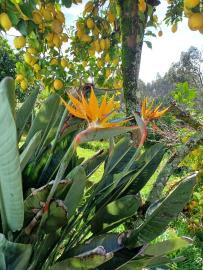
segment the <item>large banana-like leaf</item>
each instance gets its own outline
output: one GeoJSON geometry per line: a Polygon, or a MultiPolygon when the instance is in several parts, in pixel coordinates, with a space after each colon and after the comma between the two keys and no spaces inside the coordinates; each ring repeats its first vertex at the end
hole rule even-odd
{"type": "Polygon", "coordinates": [[[23,151],[20,156],[21,171],[23,171],[23,170],[29,161],[30,159],[34,154],[34,153],[40,142],[41,136],[41,131],[40,131],[36,133],[30,141],[29,143],[23,151]]]}
{"type": "Polygon", "coordinates": [[[195,180],[196,174],[195,174],[178,183],[178,185],[166,198],[161,201],[157,205],[149,215],[147,215],[146,219],[140,227],[130,233],[128,238],[125,240],[125,244],[129,247],[134,247],[140,244],[148,242],[154,239],[160,235],[165,230],[167,226],[180,212],[183,208],[185,204],[189,201],[193,188],[195,184],[195,180]]]}
{"type": "Polygon", "coordinates": [[[12,243],[5,238],[3,234],[0,234],[0,269],[3,270],[15,270],[26,270],[32,253],[32,249],[31,245],[27,244],[12,243]]]}
{"type": "Polygon", "coordinates": [[[79,255],[75,257],[67,259],[63,261],[57,263],[50,268],[50,270],[79,270],[86,269],[84,270],[94,269],[100,265],[111,259],[113,257],[113,253],[111,252],[107,253],[105,249],[101,246],[102,247],[98,247],[93,250],[90,251],[79,255]]]}
{"type": "Polygon", "coordinates": [[[112,202],[107,205],[99,210],[96,214],[92,221],[92,231],[95,233],[101,233],[99,232],[110,230],[114,227],[119,225],[125,219],[135,214],[140,205],[139,201],[135,195],[128,195],[112,202]]]}
{"type": "Polygon", "coordinates": [[[70,217],[74,214],[77,207],[82,198],[84,191],[84,190],[86,183],[87,178],[85,172],[85,170],[81,167],[83,166],[76,166],[73,171],[72,170],[68,176],[69,180],[70,178],[73,182],[72,185],[66,196],[64,200],[64,204],[65,204],[68,210],[68,216],[70,217]]]}
{"type": "Polygon", "coordinates": [[[1,216],[3,224],[5,231],[8,226],[10,230],[15,231],[21,229],[23,222],[24,217],[23,198],[22,185],[20,163],[19,153],[17,147],[17,138],[15,122],[13,116],[10,104],[8,97],[8,92],[11,91],[11,92],[15,91],[14,86],[10,78],[5,78],[0,84],[0,145],[0,189],[1,211],[1,216]]]}
{"type": "Polygon", "coordinates": [[[31,92],[31,93],[26,99],[23,104],[17,112],[16,115],[16,124],[18,136],[19,140],[23,132],[27,122],[29,119],[34,108],[34,104],[35,104],[37,98],[38,92],[39,91],[35,90],[31,92]]]}
{"type": "Polygon", "coordinates": [[[60,97],[59,95],[55,94],[48,97],[48,98],[41,107],[35,118],[27,136],[26,141],[26,143],[27,145],[34,135],[36,133],[39,131],[41,131],[43,140],[44,141],[50,130],[50,128],[53,124],[55,122],[55,118],[58,110],[59,109],[60,97]]]}

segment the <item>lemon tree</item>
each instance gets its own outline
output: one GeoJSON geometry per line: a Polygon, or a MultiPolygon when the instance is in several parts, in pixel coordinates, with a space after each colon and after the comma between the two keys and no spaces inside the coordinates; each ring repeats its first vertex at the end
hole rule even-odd
{"type": "MultiPolygon", "coordinates": [[[[0,0],[0,25],[1,31],[7,32],[13,27],[19,31],[19,35],[15,37],[14,42],[15,48],[23,53],[24,62],[17,63],[16,68],[17,73],[16,81],[23,91],[27,91],[28,87],[34,85],[40,88],[43,92],[46,95],[54,91],[61,93],[68,87],[73,86],[78,86],[84,82],[91,79],[94,84],[104,88],[119,89],[123,88],[128,112],[130,112],[136,102],[136,93],[143,42],[151,47],[151,36],[160,37],[164,34],[156,12],[157,6],[161,5],[161,1],[143,0],[95,0],[89,1],[83,0],[47,0],[45,1],[33,0],[24,1],[20,0],[0,0]],[[84,2],[84,9],[82,13],[79,17],[74,28],[66,24],[64,12],[65,8],[69,8],[73,5],[79,5],[84,2]]],[[[189,30],[203,32],[203,20],[202,3],[197,0],[168,0],[168,6],[165,21],[170,26],[173,33],[177,32],[180,23],[183,17],[187,17],[189,30]]]]}

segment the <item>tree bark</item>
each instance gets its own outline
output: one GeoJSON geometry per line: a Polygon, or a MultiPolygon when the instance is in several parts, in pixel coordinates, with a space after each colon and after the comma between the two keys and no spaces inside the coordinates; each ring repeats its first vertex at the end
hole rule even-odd
{"type": "Polygon", "coordinates": [[[147,16],[147,13],[143,15],[141,20],[138,11],[138,0],[119,0],[120,12],[121,23],[122,45],[122,66],[123,80],[124,96],[126,105],[126,109],[127,115],[130,115],[132,111],[135,111],[137,101],[136,94],[137,89],[138,85],[138,80],[140,67],[141,57],[143,42],[145,28],[147,16]]]}

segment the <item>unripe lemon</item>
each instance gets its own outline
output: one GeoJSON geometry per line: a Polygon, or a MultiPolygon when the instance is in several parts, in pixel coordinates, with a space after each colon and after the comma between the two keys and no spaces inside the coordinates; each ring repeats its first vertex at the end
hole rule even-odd
{"type": "Polygon", "coordinates": [[[83,67],[85,68],[87,65],[87,61],[83,61],[82,64],[83,67]]]}
{"type": "Polygon", "coordinates": [[[68,35],[65,33],[63,33],[61,37],[63,42],[68,42],[68,35]]]}
{"type": "Polygon", "coordinates": [[[195,7],[200,4],[200,0],[184,0],[184,6],[189,9],[191,9],[195,7]]]}
{"type": "Polygon", "coordinates": [[[65,18],[64,14],[60,11],[59,10],[56,14],[56,19],[62,24],[66,23],[65,22],[65,18]]]}
{"type": "Polygon", "coordinates": [[[88,49],[88,52],[90,56],[94,56],[95,54],[95,50],[93,48],[89,48],[91,49],[88,49]]]}
{"type": "Polygon", "coordinates": [[[14,45],[16,49],[20,49],[24,47],[26,43],[26,41],[25,37],[21,36],[20,37],[16,37],[14,40],[14,45]]]}
{"type": "Polygon", "coordinates": [[[105,62],[109,63],[110,61],[110,55],[108,53],[106,54],[104,60],[105,58],[105,62]]]}
{"type": "Polygon", "coordinates": [[[52,65],[57,65],[58,64],[58,60],[55,58],[53,58],[50,63],[52,65]]]}
{"type": "Polygon", "coordinates": [[[36,73],[40,71],[41,68],[40,67],[38,64],[34,64],[33,68],[36,73]]]}
{"type": "Polygon", "coordinates": [[[90,18],[88,18],[86,23],[88,28],[91,29],[93,29],[95,24],[94,25],[94,21],[90,18]]]}
{"type": "Polygon", "coordinates": [[[43,21],[42,15],[38,10],[34,10],[32,13],[33,22],[36,24],[41,24],[43,21]]]}
{"type": "Polygon", "coordinates": [[[110,23],[113,23],[115,20],[115,16],[110,12],[107,13],[107,18],[110,23]]]}
{"type": "Polygon", "coordinates": [[[68,61],[65,59],[61,59],[61,66],[64,68],[66,68],[68,64],[68,61]]]}
{"type": "Polygon", "coordinates": [[[175,33],[177,30],[177,24],[173,24],[171,29],[172,33],[175,33]]]}
{"type": "Polygon", "coordinates": [[[153,22],[156,23],[158,22],[158,19],[157,15],[154,15],[153,18],[153,22]]]}
{"type": "Polygon", "coordinates": [[[100,46],[102,50],[105,50],[106,46],[106,43],[104,39],[101,39],[100,42],[100,46]]]}
{"type": "Polygon", "coordinates": [[[90,1],[86,3],[84,11],[87,13],[89,13],[93,11],[94,5],[92,1],[90,1]]]}
{"type": "Polygon", "coordinates": [[[195,31],[201,29],[203,25],[203,13],[194,13],[188,20],[188,25],[191,30],[195,31]]]}
{"type": "Polygon", "coordinates": [[[160,37],[164,34],[163,33],[161,30],[158,32],[158,36],[160,37]]]}
{"type": "Polygon", "coordinates": [[[34,48],[31,47],[26,50],[31,54],[35,54],[33,55],[37,54],[37,50],[34,48]]]}
{"type": "Polygon", "coordinates": [[[12,24],[10,20],[10,19],[6,13],[1,13],[0,16],[0,24],[4,30],[8,31],[12,26],[12,24]]]}
{"type": "Polygon", "coordinates": [[[110,41],[107,37],[105,40],[105,48],[107,51],[110,47],[110,41]]]}
{"type": "Polygon", "coordinates": [[[103,63],[102,59],[98,59],[97,62],[97,64],[98,68],[102,68],[103,64],[103,63]]]}
{"type": "Polygon", "coordinates": [[[17,74],[16,77],[16,81],[20,81],[19,82],[23,80],[23,78],[24,78],[22,74],[17,74]]]}
{"type": "Polygon", "coordinates": [[[56,90],[59,90],[63,88],[63,86],[64,86],[62,81],[58,79],[56,79],[55,81],[54,79],[54,84],[53,85],[56,90]]]}
{"type": "Polygon", "coordinates": [[[28,84],[26,80],[22,80],[20,83],[20,86],[23,91],[26,91],[28,87],[28,84]]]}
{"type": "Polygon", "coordinates": [[[61,33],[63,29],[60,21],[55,19],[55,20],[52,21],[51,28],[53,32],[57,34],[61,33]]]}
{"type": "Polygon", "coordinates": [[[115,58],[114,60],[113,58],[113,65],[116,65],[114,66],[118,65],[119,61],[119,58],[115,58]]]}
{"type": "Polygon", "coordinates": [[[105,77],[108,78],[111,74],[111,70],[107,68],[105,72],[105,77]]]}
{"type": "Polygon", "coordinates": [[[24,59],[27,64],[31,64],[31,63],[33,59],[32,55],[29,53],[27,51],[24,55],[24,59]]]}
{"type": "Polygon", "coordinates": [[[98,52],[100,52],[100,48],[101,50],[99,40],[95,40],[94,43],[94,49],[98,52]]]}

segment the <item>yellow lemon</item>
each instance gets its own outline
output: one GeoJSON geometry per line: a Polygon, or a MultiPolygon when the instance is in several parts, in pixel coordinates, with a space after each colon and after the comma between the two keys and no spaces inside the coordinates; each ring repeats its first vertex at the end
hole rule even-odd
{"type": "Polygon", "coordinates": [[[26,50],[31,54],[35,54],[33,55],[37,54],[37,50],[34,48],[31,47],[26,50]]]}
{"type": "Polygon", "coordinates": [[[177,30],[177,24],[173,24],[171,29],[172,33],[175,33],[177,30]]]}
{"type": "Polygon", "coordinates": [[[200,0],[184,0],[184,6],[189,9],[191,9],[195,7],[200,4],[200,0]]]}
{"type": "Polygon", "coordinates": [[[28,87],[28,84],[26,80],[22,80],[20,83],[20,86],[23,91],[26,91],[28,87]]]}
{"type": "Polygon", "coordinates": [[[23,78],[24,78],[22,74],[17,74],[15,79],[17,80],[15,81],[19,81],[19,82],[23,80],[23,78]]]}
{"type": "Polygon", "coordinates": [[[50,10],[46,8],[42,8],[41,11],[42,15],[46,21],[51,21],[53,19],[53,15],[51,11],[50,10]]]}
{"type": "Polygon", "coordinates": [[[105,62],[109,63],[110,61],[110,55],[108,53],[106,54],[104,60],[105,58],[105,62]]]}
{"type": "Polygon", "coordinates": [[[188,20],[188,25],[191,30],[195,31],[201,29],[203,25],[203,13],[194,13],[188,20]]]}
{"type": "Polygon", "coordinates": [[[61,59],[61,65],[64,69],[65,68],[68,66],[68,61],[65,59],[61,59]]]}
{"type": "Polygon", "coordinates": [[[46,35],[46,39],[49,43],[50,42],[53,40],[54,33],[51,32],[46,35]]]}
{"type": "Polygon", "coordinates": [[[24,55],[24,59],[27,64],[31,64],[32,63],[33,57],[30,53],[26,52],[24,55]]]}
{"type": "Polygon", "coordinates": [[[105,77],[107,78],[111,75],[111,71],[108,67],[105,72],[105,77]]]}
{"type": "Polygon", "coordinates": [[[8,16],[5,12],[3,13],[1,13],[0,16],[0,24],[4,30],[8,31],[12,26],[12,24],[9,17],[8,16]]]}
{"type": "Polygon", "coordinates": [[[65,18],[64,14],[60,11],[59,10],[56,14],[56,19],[62,24],[66,23],[65,22],[65,18]]]}
{"type": "Polygon", "coordinates": [[[60,38],[57,34],[54,34],[53,40],[53,44],[58,48],[62,45],[62,42],[60,38]]]}
{"type": "Polygon", "coordinates": [[[147,6],[145,1],[144,0],[140,0],[142,1],[139,1],[138,8],[141,13],[144,13],[146,10],[147,6]]]}
{"type": "Polygon", "coordinates": [[[107,51],[110,47],[110,41],[107,37],[105,40],[105,49],[107,49],[107,51]]]}
{"type": "Polygon", "coordinates": [[[102,50],[105,50],[106,46],[105,39],[101,39],[100,42],[100,46],[102,50]]]}
{"type": "Polygon", "coordinates": [[[57,34],[61,33],[63,29],[60,21],[55,19],[52,21],[51,27],[52,31],[57,34]]]}
{"type": "Polygon", "coordinates": [[[63,86],[64,86],[62,81],[58,79],[56,79],[55,78],[54,83],[53,85],[56,90],[59,90],[63,88],[63,86]]]}
{"type": "Polygon", "coordinates": [[[97,64],[98,68],[102,68],[103,64],[103,63],[102,59],[98,59],[97,62],[97,64]]]}
{"type": "Polygon", "coordinates": [[[14,45],[16,49],[20,49],[24,47],[26,43],[26,41],[25,37],[21,36],[20,37],[16,37],[14,40],[14,45]]]}
{"type": "Polygon", "coordinates": [[[89,18],[88,18],[86,23],[88,28],[91,29],[93,29],[95,24],[94,23],[93,19],[89,18]]]}
{"type": "Polygon", "coordinates": [[[36,10],[35,9],[32,13],[33,22],[36,24],[40,24],[43,22],[42,13],[41,15],[40,11],[36,10]]]}
{"type": "Polygon", "coordinates": [[[95,36],[98,36],[99,34],[99,30],[97,26],[95,24],[95,26],[92,32],[95,36]]]}
{"type": "Polygon", "coordinates": [[[95,50],[93,48],[89,48],[91,49],[88,49],[88,52],[90,56],[94,56],[95,54],[95,50]]]}
{"type": "Polygon", "coordinates": [[[39,64],[34,64],[33,68],[36,73],[40,71],[41,68],[40,68],[39,64]]]}
{"type": "Polygon", "coordinates": [[[90,1],[86,3],[84,11],[86,12],[84,13],[89,13],[93,11],[94,5],[92,1],[90,1]]]}
{"type": "Polygon", "coordinates": [[[91,37],[85,34],[84,33],[81,37],[81,39],[82,41],[87,43],[90,42],[91,42],[91,37]]]}

